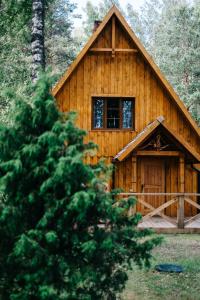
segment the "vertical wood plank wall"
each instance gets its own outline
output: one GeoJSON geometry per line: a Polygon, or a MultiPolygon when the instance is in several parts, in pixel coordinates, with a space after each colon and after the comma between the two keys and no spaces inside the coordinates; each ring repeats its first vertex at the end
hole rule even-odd
{"type": "MultiPolygon", "coordinates": [[[[96,159],[103,156],[110,160],[138,133],[147,125],[161,115],[163,115],[170,126],[200,153],[199,138],[197,134],[172,100],[167,92],[143,58],[140,53],[116,53],[113,59],[111,53],[101,52],[88,52],[82,60],[61,89],[56,96],[59,108],[63,111],[74,111],[78,112],[77,123],[78,126],[88,131],[87,141],[91,140],[98,144],[99,148],[96,159]],[[101,95],[131,96],[135,98],[135,131],[99,130],[92,130],[91,121],[92,96],[101,95]]],[[[121,187],[126,191],[132,190],[131,179],[132,174],[131,165],[131,161],[127,160],[119,164],[116,172],[115,183],[117,187],[121,187]]],[[[121,26],[116,21],[116,29],[115,34],[116,48],[135,48],[135,46],[121,26]]],[[[110,21],[92,47],[99,48],[112,47],[112,25],[110,21]]],[[[185,191],[192,192],[196,192],[197,188],[197,178],[196,173],[188,165],[185,172],[185,191]]],[[[168,191],[177,192],[176,186],[171,186],[170,182],[177,181],[177,171],[172,162],[168,171],[170,175],[168,179],[168,191]]],[[[139,183],[139,176],[137,180],[139,183]]]]}

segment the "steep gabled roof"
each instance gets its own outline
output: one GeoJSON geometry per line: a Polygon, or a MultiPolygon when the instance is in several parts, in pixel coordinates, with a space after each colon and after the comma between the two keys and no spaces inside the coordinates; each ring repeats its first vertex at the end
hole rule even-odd
{"type": "Polygon", "coordinates": [[[139,40],[134,33],[116,6],[113,6],[109,11],[102,22],[97,29],[93,34],[85,46],[79,54],[75,60],[67,70],[52,90],[53,96],[55,96],[78,65],[93,44],[105,27],[106,25],[112,17],[114,15],[128,34],[136,46],[138,51],[142,54],[143,57],[146,61],[151,67],[158,78],[162,84],[168,92],[171,98],[175,103],[186,118],[189,122],[198,135],[200,137],[200,129],[194,120],[181,100],[172,87],[166,79],[160,70],[139,40]]]}
{"type": "Polygon", "coordinates": [[[165,121],[164,117],[160,116],[153,122],[148,125],[132,140],[115,156],[113,160],[116,161],[123,161],[131,152],[135,150],[147,140],[159,126],[163,127],[166,131],[166,132],[170,134],[177,143],[181,145],[184,150],[191,155],[195,162],[200,162],[200,156],[193,147],[186,142],[178,133],[173,131],[170,127],[165,121]]]}

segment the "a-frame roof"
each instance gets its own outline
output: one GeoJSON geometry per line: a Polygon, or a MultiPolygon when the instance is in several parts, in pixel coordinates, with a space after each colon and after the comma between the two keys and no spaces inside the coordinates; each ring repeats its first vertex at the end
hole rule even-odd
{"type": "Polygon", "coordinates": [[[163,116],[160,116],[153,122],[148,125],[132,140],[115,156],[113,160],[116,161],[123,161],[131,152],[135,150],[147,140],[159,126],[162,126],[168,134],[170,134],[177,143],[180,144],[183,149],[192,157],[194,161],[192,162],[200,162],[200,154],[196,152],[196,150],[190,145],[176,132],[174,132],[166,122],[163,116]]]}
{"type": "Polygon", "coordinates": [[[134,33],[116,6],[113,6],[109,11],[102,22],[86,44],[75,60],[60,79],[55,86],[52,91],[53,96],[56,96],[59,91],[72,73],[89,50],[92,45],[101,33],[107,24],[111,19],[114,15],[116,17],[124,29],[128,34],[136,46],[138,51],[142,54],[143,57],[150,66],[162,84],[168,92],[171,98],[175,103],[186,118],[189,122],[198,135],[200,137],[200,129],[197,124],[194,120],[181,100],[172,87],[166,79],[160,70],[139,40],[134,33]]]}

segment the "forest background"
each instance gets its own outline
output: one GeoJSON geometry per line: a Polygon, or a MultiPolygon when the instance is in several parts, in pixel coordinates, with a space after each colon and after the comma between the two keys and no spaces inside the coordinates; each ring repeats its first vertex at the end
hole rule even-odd
{"type": "MultiPolygon", "coordinates": [[[[123,14],[134,31],[174,88],[196,120],[200,125],[200,0],[189,1],[185,0],[145,0],[139,10],[135,10],[131,0],[126,6],[122,8],[118,0],[103,0],[96,4],[96,1],[88,1],[84,9],[85,15],[84,20],[78,20],[83,23],[79,30],[74,28],[74,19],[82,17],[76,14],[76,4],[71,0],[46,0],[45,21],[45,50],[46,68],[51,68],[51,72],[55,75],[55,81],[59,78],[74,59],[92,33],[94,20],[101,20],[113,4],[116,4],[123,14]]],[[[22,0],[18,1],[14,0],[0,0],[0,121],[8,123],[11,121],[13,102],[12,91],[27,98],[30,94],[31,70],[32,57],[31,48],[31,29],[32,19],[31,0],[26,1],[22,0]]]]}

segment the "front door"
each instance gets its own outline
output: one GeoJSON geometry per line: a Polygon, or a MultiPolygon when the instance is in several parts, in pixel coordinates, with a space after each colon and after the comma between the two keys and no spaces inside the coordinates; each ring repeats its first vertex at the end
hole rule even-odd
{"type": "MultiPolygon", "coordinates": [[[[153,157],[143,157],[141,160],[141,188],[140,192],[149,193],[164,193],[165,191],[165,162],[163,158],[153,157]]],[[[150,195],[144,197],[143,200],[147,202],[151,205],[156,208],[162,205],[165,201],[165,196],[158,196],[150,195]]],[[[141,212],[143,215],[149,212],[150,210],[143,206],[141,207],[140,208],[141,212]]]]}

